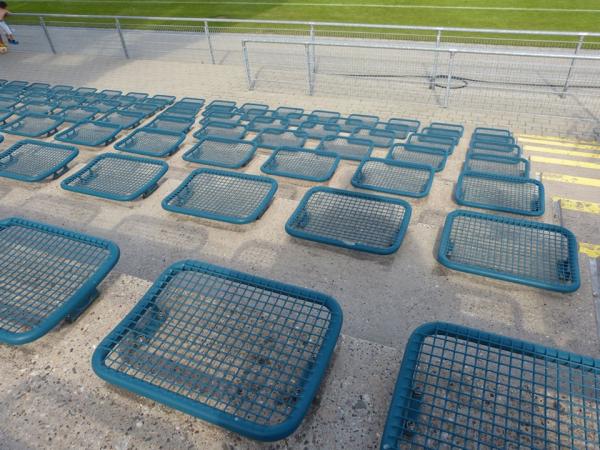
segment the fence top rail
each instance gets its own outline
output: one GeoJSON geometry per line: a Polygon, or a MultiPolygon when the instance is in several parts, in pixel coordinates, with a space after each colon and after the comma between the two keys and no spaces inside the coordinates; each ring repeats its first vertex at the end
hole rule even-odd
{"type": "Polygon", "coordinates": [[[350,28],[370,28],[404,30],[441,31],[472,33],[504,34],[523,35],[554,36],[600,37],[600,33],[585,32],[552,31],[497,29],[475,28],[445,27],[437,27],[402,25],[353,23],[329,22],[299,21],[289,21],[250,19],[205,18],[167,17],[145,16],[105,15],[94,15],[27,13],[13,13],[13,16],[55,18],[96,19],[144,20],[161,21],[211,22],[220,23],[248,23],[282,25],[328,26],[350,28]]]}
{"type": "Polygon", "coordinates": [[[400,45],[359,42],[345,42],[326,40],[280,39],[271,38],[246,38],[241,40],[243,48],[248,43],[286,44],[297,45],[325,46],[342,47],[383,49],[432,52],[441,53],[493,55],[507,56],[548,58],[576,60],[587,60],[600,61],[600,56],[586,55],[567,53],[520,52],[487,50],[481,50],[461,48],[453,48],[400,45]]]}

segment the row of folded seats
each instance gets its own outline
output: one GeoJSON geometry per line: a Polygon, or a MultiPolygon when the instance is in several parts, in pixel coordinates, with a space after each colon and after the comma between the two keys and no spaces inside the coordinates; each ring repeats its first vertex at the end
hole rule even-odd
{"type": "MultiPolygon", "coordinates": [[[[317,292],[198,261],[183,261],[170,266],[108,336],[97,346],[92,359],[93,370],[104,380],[256,440],[279,440],[291,434],[302,422],[322,381],[341,330],[342,309],[335,299],[317,292]]],[[[426,196],[435,172],[442,170],[465,132],[461,125],[434,123],[420,130],[419,122],[394,119],[384,122],[373,116],[353,115],[343,118],[338,113],[287,108],[270,109],[265,105],[215,101],[203,109],[195,142],[182,159],[214,167],[197,169],[161,203],[169,211],[241,224],[258,219],[267,208],[277,189],[276,179],[230,170],[245,166],[259,147],[273,150],[261,168],[265,174],[320,182],[329,180],[341,158],[360,160],[351,184],[387,195],[316,186],[309,190],[285,226],[291,236],[374,253],[390,253],[398,249],[408,226],[412,207],[393,195],[426,196]],[[382,158],[372,157],[373,148],[386,150],[382,158]],[[348,150],[352,144],[372,150],[348,150]],[[305,144],[316,140],[316,149],[305,144]]],[[[599,441],[600,361],[503,336],[447,323],[428,323],[417,328],[407,342],[380,448],[560,447],[591,448],[599,441]]],[[[130,93],[0,80],[0,104],[8,113],[3,130],[18,135],[22,118],[68,120],[75,124],[55,136],[70,144],[105,146],[122,131],[158,116],[114,145],[116,149],[153,158],[105,152],[62,181],[63,189],[123,201],[151,195],[169,165],[159,158],[175,151],[156,136],[188,133],[197,122],[203,100],[130,93]],[[117,122],[118,132],[99,133],[117,122]]],[[[63,320],[74,322],[97,296],[97,287],[119,260],[119,246],[103,239],[20,218],[0,221],[0,264],[4,289],[0,293],[0,342],[18,346],[42,337],[63,320]],[[40,272],[45,274],[45,283],[39,284],[40,272]]],[[[453,269],[564,292],[574,291],[579,285],[576,243],[567,229],[503,216],[459,210],[448,215],[439,244],[438,261],[453,269]]],[[[528,178],[529,168],[513,135],[507,130],[479,128],[472,135],[467,156],[455,190],[455,199],[460,205],[523,214],[543,213],[543,186],[528,178]],[[515,188],[535,183],[538,192],[516,207],[515,188]]],[[[63,175],[79,151],[73,145],[26,139],[0,153],[0,175],[30,182],[63,175]]]]}

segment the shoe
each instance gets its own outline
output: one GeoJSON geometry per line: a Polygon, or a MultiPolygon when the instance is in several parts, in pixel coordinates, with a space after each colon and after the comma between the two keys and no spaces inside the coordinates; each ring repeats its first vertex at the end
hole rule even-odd
{"type": "Polygon", "coordinates": [[[18,45],[19,43],[19,42],[13,39],[8,41],[10,42],[8,43],[10,43],[14,45],[18,45]]]}

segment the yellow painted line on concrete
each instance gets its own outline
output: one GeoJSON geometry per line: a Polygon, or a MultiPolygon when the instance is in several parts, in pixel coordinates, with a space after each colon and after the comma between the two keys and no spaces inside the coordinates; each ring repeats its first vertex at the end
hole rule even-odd
{"type": "Polygon", "coordinates": [[[594,145],[599,146],[598,142],[594,141],[585,141],[569,139],[551,136],[529,135],[518,135],[519,139],[523,138],[524,139],[533,139],[546,141],[553,142],[562,142],[574,144],[583,144],[594,145]]]}
{"type": "Polygon", "coordinates": [[[579,252],[588,256],[592,258],[600,258],[600,245],[591,244],[585,243],[579,243],[579,252]]]}
{"type": "Polygon", "coordinates": [[[573,149],[586,150],[593,150],[600,151],[600,146],[596,145],[591,145],[574,142],[568,142],[550,141],[538,139],[520,138],[518,142],[524,144],[529,144],[527,143],[535,144],[539,144],[546,145],[554,147],[565,147],[573,149]]]}
{"type": "Polygon", "coordinates": [[[563,150],[551,148],[527,145],[523,147],[525,151],[546,153],[549,154],[554,154],[566,156],[586,158],[596,159],[600,159],[600,153],[581,152],[579,151],[563,150]]]}
{"type": "Polygon", "coordinates": [[[562,209],[570,210],[575,211],[593,214],[600,214],[600,203],[596,203],[592,202],[582,201],[555,196],[551,198],[554,201],[559,201],[562,209]]]}
{"type": "Polygon", "coordinates": [[[597,170],[600,170],[600,163],[595,163],[579,161],[545,157],[539,156],[531,156],[531,161],[534,162],[550,164],[581,168],[597,170]]]}
{"type": "Polygon", "coordinates": [[[572,176],[546,172],[542,172],[542,181],[553,181],[565,183],[575,184],[593,187],[600,187],[600,179],[572,176]]]}

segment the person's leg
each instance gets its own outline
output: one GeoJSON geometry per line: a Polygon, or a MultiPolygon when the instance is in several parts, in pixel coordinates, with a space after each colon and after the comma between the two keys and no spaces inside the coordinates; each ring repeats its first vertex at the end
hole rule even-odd
{"type": "Polygon", "coordinates": [[[2,30],[6,35],[9,42],[10,43],[14,44],[18,44],[19,43],[15,40],[14,35],[12,31],[8,25],[4,21],[0,21],[0,30],[2,30]]]}

